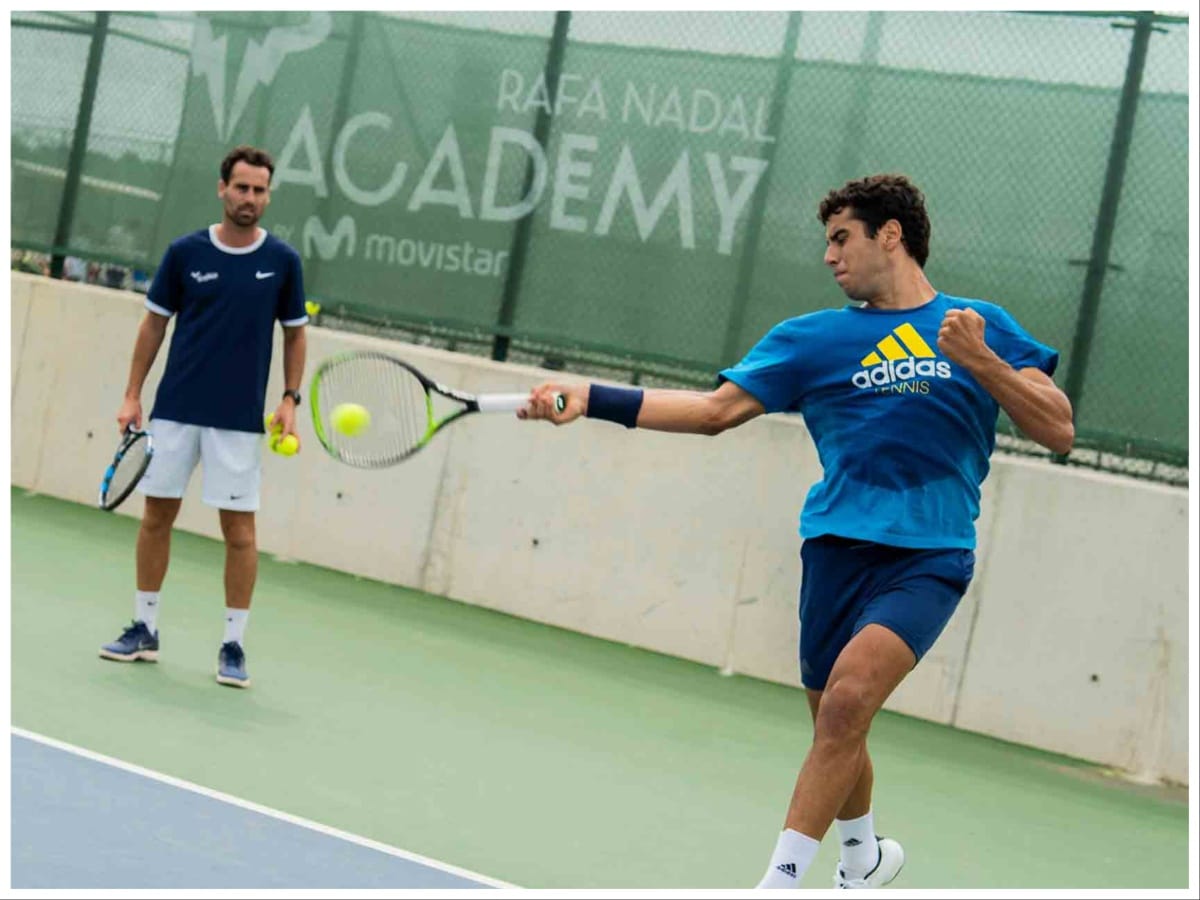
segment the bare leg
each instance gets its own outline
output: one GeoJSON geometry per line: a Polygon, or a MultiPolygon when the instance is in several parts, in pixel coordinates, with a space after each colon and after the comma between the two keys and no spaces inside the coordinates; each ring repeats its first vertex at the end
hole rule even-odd
{"type": "MultiPolygon", "coordinates": [[[[836,815],[836,819],[845,820],[858,818],[867,814],[871,808],[871,798],[873,786],[873,766],[868,752],[865,757],[859,777],[846,801],[836,815]]],[[[823,692],[806,689],[812,717],[815,725],[823,692]]]]}
{"type": "Polygon", "coordinates": [[[887,698],[916,662],[911,650],[894,632],[872,623],[861,630],[839,655],[819,702],[813,744],[799,773],[784,826],[820,841],[840,811],[855,812],[865,798],[869,805],[869,789],[860,792],[859,786],[869,767],[866,739],[873,718],[887,698]]]}
{"type": "Polygon", "coordinates": [[[136,544],[136,582],[138,591],[160,592],[168,568],[172,527],[182,503],[181,498],[168,498],[146,497],[141,525],[136,544]]]}
{"type": "Polygon", "coordinates": [[[227,607],[237,609],[249,609],[256,580],[258,561],[256,541],[255,513],[220,509],[220,522],[226,545],[225,578],[225,603],[227,607]]]}

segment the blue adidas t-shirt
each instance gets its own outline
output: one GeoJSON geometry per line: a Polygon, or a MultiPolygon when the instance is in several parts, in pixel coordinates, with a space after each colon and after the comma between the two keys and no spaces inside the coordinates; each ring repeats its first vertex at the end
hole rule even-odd
{"type": "Polygon", "coordinates": [[[991,303],[939,294],[921,307],[895,311],[853,306],[819,311],[787,320],[774,327],[738,364],[721,372],[720,379],[733,381],[760,401],[767,412],[801,412],[814,439],[824,471],[823,479],[810,490],[801,515],[800,532],[804,538],[833,535],[910,548],[974,548],[981,485],[988,472],[999,405],[965,369],[937,352],[937,334],[947,309],[972,308],[985,319],[985,341],[994,352],[1016,369],[1034,367],[1052,376],[1059,353],[1033,339],[1006,311],[991,303]]]}
{"type": "Polygon", "coordinates": [[[214,225],[177,239],[169,246],[147,294],[146,307],[154,313],[177,318],[164,373],[150,417],[222,429],[262,433],[266,393],[276,319],[287,327],[307,324],[300,256],[292,247],[264,231],[255,245],[235,249],[218,243],[214,225]]]}

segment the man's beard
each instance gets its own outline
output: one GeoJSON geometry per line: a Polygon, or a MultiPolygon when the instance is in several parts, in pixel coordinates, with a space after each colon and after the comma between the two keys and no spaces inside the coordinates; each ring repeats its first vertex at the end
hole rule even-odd
{"type": "Polygon", "coordinates": [[[229,218],[237,225],[241,227],[249,227],[255,225],[260,217],[254,210],[240,209],[236,209],[230,213],[229,218]]]}

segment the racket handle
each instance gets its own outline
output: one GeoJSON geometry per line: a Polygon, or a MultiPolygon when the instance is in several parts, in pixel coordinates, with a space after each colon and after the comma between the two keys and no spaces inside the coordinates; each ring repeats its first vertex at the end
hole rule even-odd
{"type": "MultiPolygon", "coordinates": [[[[528,405],[529,393],[511,394],[497,394],[480,394],[476,399],[480,412],[510,412],[522,409],[528,405]]],[[[566,408],[566,397],[560,393],[554,393],[556,410],[560,412],[566,408]]]]}

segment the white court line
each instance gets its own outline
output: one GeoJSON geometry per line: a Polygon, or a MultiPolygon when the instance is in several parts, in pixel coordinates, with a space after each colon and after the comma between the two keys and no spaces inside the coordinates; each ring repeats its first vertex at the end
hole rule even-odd
{"type": "Polygon", "coordinates": [[[487,886],[503,889],[517,889],[517,886],[436,860],[277,810],[107,756],[39,734],[12,726],[12,734],[178,788],[299,826],[367,848],[391,855],[450,874],[476,881],[487,886]]]}

